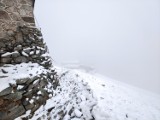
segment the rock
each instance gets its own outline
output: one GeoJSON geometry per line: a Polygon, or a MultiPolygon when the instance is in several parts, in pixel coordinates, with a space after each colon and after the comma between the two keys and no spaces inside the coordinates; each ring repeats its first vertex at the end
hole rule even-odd
{"type": "Polygon", "coordinates": [[[10,18],[7,12],[0,10],[0,19],[6,20],[10,20],[10,18]]]}
{"type": "Polygon", "coordinates": [[[15,32],[14,34],[13,30],[8,30],[7,33],[8,36],[14,36],[15,32]]]}
{"type": "Polygon", "coordinates": [[[0,48],[4,48],[5,46],[4,42],[0,42],[0,48]]]}
{"type": "Polygon", "coordinates": [[[28,110],[32,109],[33,107],[34,109],[34,104],[27,104],[26,106],[25,104],[25,109],[28,110]]]}
{"type": "Polygon", "coordinates": [[[42,88],[45,87],[48,83],[45,79],[40,81],[40,85],[42,88]]]}
{"type": "Polygon", "coordinates": [[[20,79],[16,80],[17,85],[24,85],[27,81],[31,80],[28,78],[22,78],[24,79],[20,79]]]}
{"type": "Polygon", "coordinates": [[[31,49],[24,49],[23,51],[28,54],[31,52],[31,49]]]}
{"type": "MultiPolygon", "coordinates": [[[[4,49],[3,51],[1,47],[0,54],[0,55],[5,53],[4,49]]],[[[0,44],[1,44],[1,43],[0,42],[0,44]]]]}
{"type": "Polygon", "coordinates": [[[42,94],[42,96],[47,97],[50,95],[46,92],[48,91],[46,91],[42,88],[40,88],[40,90],[42,94]]]}
{"type": "Polygon", "coordinates": [[[14,6],[14,1],[7,0],[3,0],[3,3],[7,6],[14,6]]]}
{"type": "Polygon", "coordinates": [[[16,106],[13,108],[9,110],[8,119],[8,120],[12,120],[16,118],[25,113],[25,109],[21,104],[20,106],[16,106]]]}
{"type": "Polygon", "coordinates": [[[13,54],[12,52],[12,57],[15,58],[20,56],[20,53],[16,52],[14,52],[13,54]]]}
{"type": "Polygon", "coordinates": [[[13,88],[9,87],[0,92],[0,96],[2,96],[10,94],[12,91],[12,89],[13,88]]]}
{"type": "Polygon", "coordinates": [[[0,4],[0,8],[6,7],[5,6],[5,4],[1,3],[0,4]]]}
{"type": "Polygon", "coordinates": [[[42,104],[47,100],[45,99],[41,96],[39,96],[39,100],[38,98],[37,103],[42,104]]]}
{"type": "Polygon", "coordinates": [[[32,98],[32,97],[34,93],[33,91],[29,91],[27,92],[22,96],[24,96],[28,98],[32,98]]]}
{"type": "Polygon", "coordinates": [[[1,58],[1,63],[10,64],[12,59],[10,58],[4,57],[6,58],[1,58]]]}
{"type": "Polygon", "coordinates": [[[22,104],[25,106],[27,106],[29,103],[26,99],[22,101],[22,104]]]}
{"type": "Polygon", "coordinates": [[[22,33],[18,32],[16,35],[16,42],[21,43],[23,42],[23,38],[22,33]]]}
{"type": "Polygon", "coordinates": [[[36,104],[31,110],[31,113],[34,113],[41,105],[40,104],[36,104]]]}
{"type": "Polygon", "coordinates": [[[0,98],[0,104],[1,106],[4,102],[4,100],[0,98]]]}
{"type": "Polygon", "coordinates": [[[6,99],[14,101],[17,101],[21,99],[22,97],[22,93],[20,92],[15,92],[17,93],[13,93],[8,95],[3,98],[6,99]]]}
{"type": "Polygon", "coordinates": [[[7,112],[1,111],[0,112],[0,120],[6,120],[7,116],[8,118],[7,112]]]}
{"type": "Polygon", "coordinates": [[[0,78],[5,78],[9,76],[7,76],[0,76],[0,78]]]}
{"type": "Polygon", "coordinates": [[[18,45],[16,48],[17,51],[19,51],[23,49],[22,46],[23,45],[18,45]]]}
{"type": "Polygon", "coordinates": [[[6,70],[2,69],[1,69],[4,74],[8,73],[6,70]]]}
{"type": "Polygon", "coordinates": [[[18,104],[15,102],[11,102],[4,108],[8,110],[16,106],[18,104]]]}
{"type": "Polygon", "coordinates": [[[22,19],[26,22],[30,23],[34,23],[35,22],[33,17],[22,17],[22,19]]]}
{"type": "Polygon", "coordinates": [[[15,63],[27,63],[28,62],[27,58],[23,56],[20,56],[14,59],[15,63]]]}

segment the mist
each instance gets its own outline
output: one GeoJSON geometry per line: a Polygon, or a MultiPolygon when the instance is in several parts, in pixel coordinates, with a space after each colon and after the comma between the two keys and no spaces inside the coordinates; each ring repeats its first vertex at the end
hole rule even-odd
{"type": "Polygon", "coordinates": [[[99,73],[111,78],[145,89],[156,92],[156,93],[160,94],[160,0],[92,0],[36,0],[35,12],[37,27],[41,28],[44,38],[49,48],[50,53],[56,64],[61,64],[65,62],[75,61],[79,61],[81,64],[92,67],[99,73]]]}

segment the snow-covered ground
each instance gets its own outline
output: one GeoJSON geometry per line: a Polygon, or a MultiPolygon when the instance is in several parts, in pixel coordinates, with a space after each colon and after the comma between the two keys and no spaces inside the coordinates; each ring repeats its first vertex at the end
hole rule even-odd
{"type": "MultiPolygon", "coordinates": [[[[152,93],[146,91],[129,85],[121,82],[117,81],[111,79],[95,73],[88,73],[84,71],[76,69],[72,69],[59,67],[56,67],[56,70],[59,77],[60,82],[60,86],[54,91],[54,96],[47,101],[46,104],[36,111],[35,114],[31,120],[36,120],[40,118],[43,120],[74,120],[132,120],[160,120],[160,96],[156,94],[152,93]]],[[[14,69],[19,69],[15,72],[6,68],[2,68],[7,71],[6,75],[11,75],[9,76],[15,78],[19,76],[23,77],[27,75],[28,77],[31,73],[34,74],[39,74],[33,72],[36,71],[42,72],[40,66],[34,64],[34,68],[32,64],[25,65],[23,63],[23,67],[19,66],[13,66],[14,69]]],[[[6,77],[5,77],[0,79],[3,80],[3,84],[6,77]]],[[[16,119],[16,120],[20,120],[23,116],[16,119]]],[[[26,115],[31,114],[29,110],[26,115]]],[[[6,87],[8,83],[4,86],[6,87]]],[[[2,85],[1,87],[0,91],[2,89],[2,85]]]]}
{"type": "MultiPolygon", "coordinates": [[[[70,76],[76,75],[80,78],[74,77],[75,81],[78,79],[82,79],[86,84],[87,82],[93,92],[94,97],[98,98],[97,99],[97,105],[95,105],[92,112],[95,119],[98,120],[160,120],[160,96],[156,94],[143,90],[115,80],[111,79],[95,73],[93,74],[87,73],[83,71],[73,69],[69,71],[70,76]]],[[[68,78],[66,78],[66,81],[68,81],[68,78]]]]}
{"type": "Polygon", "coordinates": [[[33,76],[41,74],[42,72],[45,73],[46,73],[47,70],[43,68],[43,67],[36,63],[31,63],[31,62],[29,63],[23,63],[15,65],[10,65],[12,64],[5,65],[2,67],[0,67],[0,84],[4,84],[1,86],[0,87],[0,92],[6,88],[9,87],[9,84],[15,84],[15,83],[17,79],[25,78],[29,77],[27,78],[32,78],[33,76]]]}
{"type": "Polygon", "coordinates": [[[91,88],[93,90],[94,96],[96,96],[98,100],[98,104],[94,107],[93,112],[94,115],[96,120],[160,120],[160,96],[135,87],[129,85],[121,82],[117,81],[111,79],[97,74],[93,75],[75,70],[73,73],[78,74],[84,81],[88,83],[88,84],[91,88]]]}

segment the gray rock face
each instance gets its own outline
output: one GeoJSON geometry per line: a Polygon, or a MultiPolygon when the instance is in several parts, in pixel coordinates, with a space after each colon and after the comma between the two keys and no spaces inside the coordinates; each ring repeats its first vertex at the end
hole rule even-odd
{"type": "Polygon", "coordinates": [[[30,62],[37,63],[47,68],[51,67],[52,66],[51,59],[50,57],[45,55],[46,54],[48,50],[47,47],[43,41],[41,32],[36,28],[23,26],[24,27],[19,27],[18,31],[14,32],[12,31],[8,31],[9,36],[13,36],[12,37],[1,39],[0,40],[0,59],[0,65],[7,64],[17,64],[30,62]],[[3,55],[7,53],[7,55],[3,56],[3,55]],[[46,56],[44,58],[43,55],[44,55],[46,56]]]}
{"type": "Polygon", "coordinates": [[[2,96],[10,94],[12,91],[12,89],[13,88],[9,87],[0,92],[0,96],[2,96]]]}
{"type": "MultiPolygon", "coordinates": [[[[49,72],[45,73],[42,73],[39,75],[21,79],[17,79],[15,84],[10,84],[10,87],[0,92],[0,120],[12,120],[22,115],[27,111],[30,110],[32,114],[28,117],[25,118],[27,119],[31,118],[35,111],[40,107],[45,104],[47,100],[48,100],[50,95],[52,95],[54,90],[59,84],[59,83],[56,77],[56,72],[53,70],[49,70],[52,66],[51,58],[46,54],[47,52],[47,48],[44,42],[43,41],[41,32],[36,28],[23,26],[24,27],[19,27],[19,28],[16,32],[10,31],[8,34],[9,37],[4,39],[0,39],[0,67],[4,65],[9,64],[15,65],[17,64],[30,62],[35,63],[37,63],[42,66],[49,72]]],[[[7,71],[2,71],[4,76],[0,76],[0,78],[4,78],[7,77],[7,71]]],[[[25,18],[28,22],[32,19],[25,18]]],[[[5,1],[9,3],[10,0],[5,1]]],[[[25,9],[29,9],[31,8],[27,8],[25,9]]]]}
{"type": "Polygon", "coordinates": [[[2,64],[6,63],[4,64],[10,64],[12,59],[8,57],[3,57],[5,58],[1,58],[1,62],[0,60],[1,64],[2,64]]]}
{"type": "Polygon", "coordinates": [[[16,101],[20,100],[22,97],[22,93],[20,92],[15,92],[17,93],[12,93],[4,97],[4,99],[16,101]]]}
{"type": "Polygon", "coordinates": [[[30,117],[35,114],[33,113],[42,105],[44,105],[49,98],[49,95],[53,94],[54,88],[55,90],[54,86],[58,86],[58,83],[59,85],[57,78],[54,76],[56,75],[55,71],[50,70],[47,74],[45,74],[43,73],[37,76],[30,78],[18,79],[16,80],[16,84],[12,86],[12,85],[4,90],[0,92],[0,120],[11,120],[23,114],[28,110],[31,110],[31,114],[30,117]],[[19,87],[20,84],[22,87],[21,89],[17,88],[19,87]],[[54,85],[49,87],[49,86],[47,85],[51,84],[54,85]],[[46,77],[48,76],[53,76],[51,77],[46,77]]]}
{"type": "Polygon", "coordinates": [[[23,56],[18,56],[20,57],[17,57],[14,59],[15,63],[24,63],[28,62],[27,58],[23,56]]]}

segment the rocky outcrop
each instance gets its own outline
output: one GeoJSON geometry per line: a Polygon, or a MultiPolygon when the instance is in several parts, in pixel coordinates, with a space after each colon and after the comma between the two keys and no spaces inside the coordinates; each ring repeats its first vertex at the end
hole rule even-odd
{"type": "Polygon", "coordinates": [[[0,0],[0,38],[6,36],[6,31],[16,31],[18,26],[21,25],[31,26],[35,26],[35,24],[33,12],[33,0],[0,0]]]}
{"type": "Polygon", "coordinates": [[[36,28],[23,26],[24,27],[19,27],[17,31],[15,32],[8,33],[8,37],[2,38],[0,40],[0,66],[4,65],[5,64],[15,64],[31,62],[33,63],[37,63],[47,68],[51,67],[51,59],[48,55],[47,51],[48,51],[46,44],[43,41],[42,35],[40,31],[36,28]]]}
{"type": "MultiPolygon", "coordinates": [[[[33,12],[34,0],[0,0],[0,85],[4,84],[8,87],[1,87],[0,92],[0,120],[12,120],[24,114],[28,111],[31,111],[31,114],[26,118],[32,118],[32,116],[36,110],[46,103],[46,102],[53,94],[54,89],[58,86],[58,80],[56,76],[56,72],[52,68],[52,60],[48,54],[48,50],[46,44],[44,43],[42,35],[40,30],[35,27],[35,22],[33,12]],[[32,71],[37,73],[33,75],[31,74],[26,74],[22,76],[18,68],[13,68],[19,66],[29,68],[29,63],[33,64],[37,64],[42,68],[41,73],[38,73],[40,71],[32,71]],[[7,67],[13,73],[8,73],[3,67],[7,67]],[[12,77],[16,74],[16,79],[12,77]],[[14,83],[9,80],[13,79],[14,83]],[[27,64],[26,67],[22,65],[27,64]]],[[[32,70],[32,67],[38,67],[36,66],[30,66],[32,70]]]]}
{"type": "Polygon", "coordinates": [[[48,70],[48,72],[44,74],[43,72],[42,74],[29,78],[17,79],[15,84],[10,84],[10,87],[7,88],[0,92],[0,120],[12,120],[22,115],[28,111],[29,110],[31,110],[31,114],[26,118],[32,118],[32,115],[33,117],[35,111],[42,105],[44,105],[49,98],[52,97],[53,93],[53,90],[57,87],[58,83],[55,71],[53,70],[48,70]]]}
{"type": "MultiPolygon", "coordinates": [[[[17,117],[24,114],[29,110],[31,110],[31,114],[26,118],[31,118],[34,113],[40,106],[45,104],[48,99],[53,96],[52,95],[54,90],[58,85],[58,81],[56,76],[56,72],[53,70],[51,70],[52,66],[52,62],[51,59],[48,54],[48,50],[46,45],[43,41],[42,35],[40,31],[36,28],[35,27],[19,26],[16,32],[11,32],[7,33],[9,37],[1,38],[0,41],[0,68],[2,68],[8,64],[9,66],[10,64],[15,65],[25,63],[36,63],[43,67],[43,69],[48,72],[46,72],[39,74],[26,78],[16,79],[14,84],[10,83],[9,87],[1,91],[0,92],[0,120],[12,120],[17,117]]],[[[1,79],[6,77],[7,72],[3,69],[1,69],[1,70],[4,75],[5,76],[0,76],[1,79]]]]}
{"type": "MultiPolygon", "coordinates": [[[[1,68],[8,64],[8,65],[13,64],[11,65],[15,65],[23,63],[36,63],[40,65],[38,66],[43,66],[43,69],[48,72],[35,75],[35,76],[15,80],[15,84],[10,83],[9,87],[1,91],[0,92],[0,120],[11,120],[22,115],[28,111],[29,110],[31,110],[31,114],[27,118],[31,118],[34,113],[40,106],[45,104],[48,98],[52,96],[54,90],[58,85],[58,81],[56,76],[56,72],[52,69],[51,71],[52,63],[51,59],[48,54],[48,50],[46,45],[43,41],[42,35],[40,31],[36,28],[35,27],[19,26],[16,32],[11,32],[7,33],[9,37],[1,38],[0,41],[0,64],[1,68]]],[[[8,76],[5,76],[7,72],[3,69],[1,69],[2,73],[5,75],[0,77],[4,78],[8,76]]]]}

